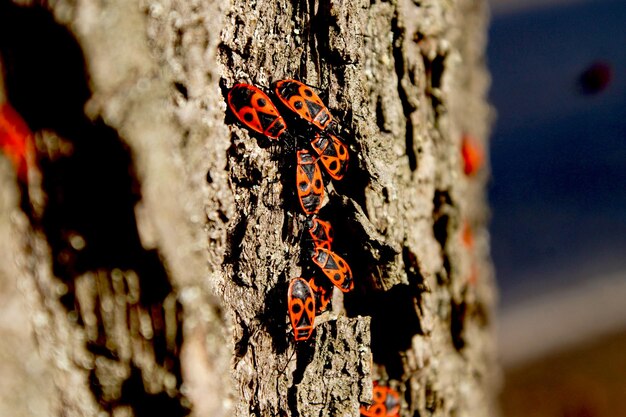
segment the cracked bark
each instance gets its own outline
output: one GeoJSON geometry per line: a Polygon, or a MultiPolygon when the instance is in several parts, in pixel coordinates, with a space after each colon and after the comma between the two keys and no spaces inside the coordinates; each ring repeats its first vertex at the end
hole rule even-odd
{"type": "Polygon", "coordinates": [[[248,2],[82,0],[64,1],[1,3],[0,34],[6,96],[35,132],[41,176],[30,180],[28,204],[20,206],[8,163],[0,172],[6,198],[0,218],[6,247],[2,252],[2,280],[19,280],[44,363],[42,372],[53,377],[57,391],[39,394],[42,414],[140,416],[158,412],[170,415],[317,416],[358,415],[359,404],[371,401],[371,379],[385,381],[402,394],[401,415],[492,415],[497,372],[492,337],[493,276],[489,258],[485,188],[487,168],[470,178],[463,174],[459,149],[463,133],[486,140],[491,112],[484,98],[488,82],[484,61],[486,4],[467,0],[248,2]],[[224,98],[227,88],[239,80],[265,86],[278,79],[296,77],[316,87],[346,131],[352,159],[347,179],[334,184],[321,217],[331,221],[337,232],[336,249],[351,264],[357,284],[353,293],[334,297],[332,311],[318,317],[312,341],[294,346],[286,313],[287,280],[303,273],[300,237],[305,223],[294,197],[288,147],[269,144],[230,119],[224,98]],[[464,226],[473,229],[473,244],[461,238],[464,226]]]}

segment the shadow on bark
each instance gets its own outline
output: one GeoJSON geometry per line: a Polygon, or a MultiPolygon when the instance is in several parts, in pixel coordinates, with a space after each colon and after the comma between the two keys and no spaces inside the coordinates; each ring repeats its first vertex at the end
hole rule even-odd
{"type": "Polygon", "coordinates": [[[42,187],[47,199],[41,218],[29,213],[34,229],[42,232],[50,247],[54,276],[64,284],[59,300],[67,311],[67,319],[74,322],[86,332],[86,347],[95,357],[91,370],[90,385],[95,398],[105,410],[110,411],[120,405],[131,406],[135,416],[165,415],[182,417],[190,411],[181,403],[179,353],[182,340],[181,305],[175,300],[167,274],[157,252],[143,248],[138,234],[134,206],[140,199],[130,152],[114,130],[99,120],[94,122],[84,115],[84,106],[90,95],[84,60],[80,47],[66,28],[57,24],[48,11],[38,7],[19,7],[3,1],[0,5],[0,49],[6,69],[7,97],[35,133],[45,130],[38,144],[38,162],[42,172],[42,187]],[[147,387],[147,371],[153,373],[155,367],[175,377],[175,387],[166,391],[163,385],[147,387]],[[99,358],[105,359],[109,365],[125,375],[121,378],[98,368],[99,358]],[[86,293],[77,293],[77,282],[85,280],[86,293]],[[164,303],[168,298],[173,301],[165,308],[164,303]],[[132,344],[139,341],[142,347],[132,344]]]}

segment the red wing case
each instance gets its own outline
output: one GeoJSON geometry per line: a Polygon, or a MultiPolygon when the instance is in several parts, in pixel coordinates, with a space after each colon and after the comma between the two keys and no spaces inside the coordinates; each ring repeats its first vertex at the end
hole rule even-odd
{"type": "Polygon", "coordinates": [[[316,248],[313,253],[312,258],[313,262],[321,268],[323,272],[330,281],[343,292],[348,292],[352,290],[354,286],[354,282],[351,270],[347,262],[341,257],[335,253],[329,250],[321,248],[316,248]]]}
{"type": "Polygon", "coordinates": [[[28,179],[28,174],[29,162],[33,156],[34,148],[32,133],[20,115],[8,104],[6,103],[0,105],[0,147],[5,154],[13,163],[19,180],[26,183],[28,179]]]}
{"type": "Polygon", "coordinates": [[[331,224],[327,221],[322,220],[317,218],[313,218],[308,224],[309,228],[309,233],[313,241],[314,248],[323,248],[331,251],[332,242],[334,238],[334,233],[331,224]]]}
{"type": "Polygon", "coordinates": [[[274,88],[274,92],[284,105],[294,112],[300,117],[324,131],[331,123],[333,119],[327,108],[317,94],[308,86],[296,80],[287,79],[276,82],[274,88]]]}
{"type": "Polygon", "coordinates": [[[316,158],[309,152],[305,150],[298,150],[297,155],[296,182],[298,197],[303,211],[308,215],[314,214],[318,212],[323,202],[324,192],[324,187],[322,175],[316,158]]]}
{"type": "Polygon", "coordinates": [[[236,117],[245,125],[251,129],[272,139],[277,139],[286,131],[286,123],[268,96],[258,88],[252,85],[240,83],[233,86],[228,93],[228,103],[231,110],[236,117]]]}
{"type": "Polygon", "coordinates": [[[332,178],[336,180],[341,180],[347,171],[349,158],[348,150],[345,144],[335,136],[317,133],[315,138],[311,144],[313,148],[319,155],[321,163],[332,178]]]}
{"type": "Polygon", "coordinates": [[[313,330],[315,314],[315,298],[312,290],[309,284],[305,279],[299,277],[291,280],[288,291],[288,307],[290,319],[294,334],[295,341],[303,341],[309,339],[313,330]]]}

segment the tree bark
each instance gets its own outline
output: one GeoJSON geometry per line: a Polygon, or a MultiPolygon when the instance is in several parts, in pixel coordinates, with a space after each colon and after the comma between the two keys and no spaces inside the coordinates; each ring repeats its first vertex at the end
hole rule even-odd
{"type": "MultiPolygon", "coordinates": [[[[485,98],[488,81],[484,60],[487,13],[484,1],[241,1],[62,1],[4,3],[0,7],[0,41],[6,98],[34,131],[38,156],[20,204],[11,170],[0,165],[3,196],[0,226],[4,239],[0,276],[4,282],[19,281],[43,361],[42,372],[52,377],[57,391],[43,390],[36,400],[45,415],[98,416],[196,415],[201,416],[357,416],[361,404],[370,404],[373,379],[401,393],[401,415],[493,416],[497,375],[492,334],[494,284],[489,255],[485,193],[488,168],[468,177],[462,172],[461,137],[469,135],[485,148],[491,112],[485,98]],[[270,144],[235,122],[224,101],[228,88],[240,80],[264,87],[283,78],[297,78],[318,89],[341,126],[352,157],[346,179],[328,186],[329,199],[319,215],[332,223],[337,235],[334,247],[353,268],[356,290],[343,296],[335,290],[332,309],[318,317],[311,340],[295,344],[287,315],[286,294],[289,280],[308,271],[301,243],[306,220],[295,198],[292,143],[270,144]]],[[[25,386],[31,381],[26,371],[15,370],[25,386]]],[[[16,406],[11,415],[32,415],[16,406]]]]}

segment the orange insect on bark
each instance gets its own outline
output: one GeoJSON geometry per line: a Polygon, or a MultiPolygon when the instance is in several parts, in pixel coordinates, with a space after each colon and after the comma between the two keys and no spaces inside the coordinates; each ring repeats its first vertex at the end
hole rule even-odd
{"type": "Polygon", "coordinates": [[[473,176],[481,169],[484,163],[484,151],[482,146],[476,139],[469,135],[465,134],[462,139],[461,151],[464,165],[464,173],[468,176],[473,176]]]}
{"type": "Polygon", "coordinates": [[[6,102],[0,105],[0,147],[4,153],[13,163],[19,180],[26,183],[28,179],[28,166],[33,154],[33,144],[32,133],[20,115],[6,102]]]}
{"type": "Polygon", "coordinates": [[[287,79],[278,81],[274,85],[274,91],[283,104],[303,119],[314,125],[320,129],[324,130],[332,126],[333,118],[321,99],[310,87],[296,80],[287,79]]]}
{"type": "Polygon", "coordinates": [[[324,187],[322,174],[317,161],[309,151],[305,150],[298,150],[297,155],[296,180],[298,197],[303,210],[307,215],[316,214],[320,209],[322,205],[324,196],[324,187]]]}
{"type": "Polygon", "coordinates": [[[472,228],[467,220],[462,223],[463,224],[461,232],[461,238],[464,245],[466,247],[469,249],[473,248],[474,242],[474,236],[472,228]]]}
{"type": "Polygon", "coordinates": [[[372,404],[369,406],[361,406],[360,410],[361,416],[370,417],[395,417],[399,415],[400,407],[400,397],[397,391],[389,387],[380,385],[375,381],[373,387],[372,404]]]}
{"type": "Polygon", "coordinates": [[[244,124],[251,129],[268,137],[275,140],[281,137],[286,131],[286,125],[284,120],[269,97],[262,91],[251,84],[240,83],[233,86],[228,93],[228,105],[235,116],[244,124]]]}
{"type": "Polygon", "coordinates": [[[315,248],[324,248],[330,251],[334,237],[334,233],[330,222],[322,220],[318,218],[312,218],[307,224],[309,233],[312,239],[315,248]]]}
{"type": "Polygon", "coordinates": [[[291,280],[288,291],[288,307],[289,315],[296,341],[304,341],[309,339],[313,331],[315,315],[315,298],[312,290],[307,280],[300,277],[291,280]]]}
{"type": "Polygon", "coordinates": [[[351,269],[346,261],[341,257],[335,253],[322,247],[317,247],[312,253],[312,260],[322,271],[331,282],[343,292],[350,292],[354,287],[354,282],[351,269]]]}
{"type": "Polygon", "coordinates": [[[314,150],[318,153],[321,162],[331,177],[336,180],[341,180],[347,171],[349,156],[347,147],[336,137],[332,135],[325,136],[327,135],[317,133],[311,144],[314,150]]]}

